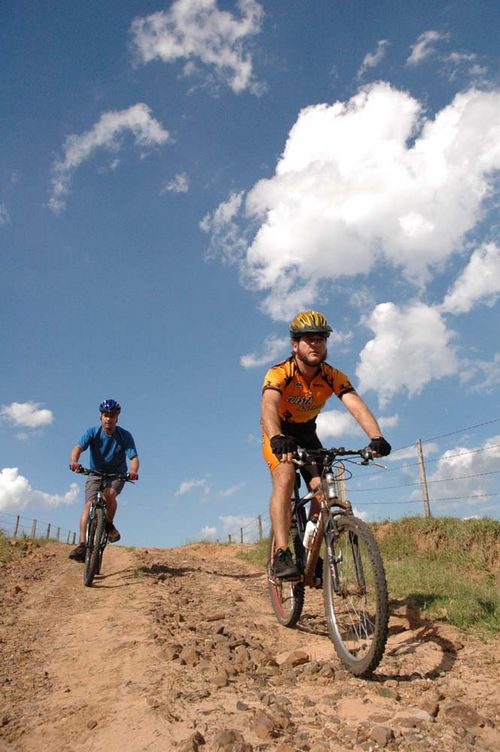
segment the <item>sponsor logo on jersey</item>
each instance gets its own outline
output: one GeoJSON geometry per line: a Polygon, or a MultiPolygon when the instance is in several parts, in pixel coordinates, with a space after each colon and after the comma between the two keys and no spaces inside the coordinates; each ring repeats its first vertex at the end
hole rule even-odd
{"type": "Polygon", "coordinates": [[[287,398],[287,402],[291,404],[300,405],[304,406],[304,404],[308,406],[312,404],[312,400],[313,400],[312,396],[291,396],[287,398]]]}

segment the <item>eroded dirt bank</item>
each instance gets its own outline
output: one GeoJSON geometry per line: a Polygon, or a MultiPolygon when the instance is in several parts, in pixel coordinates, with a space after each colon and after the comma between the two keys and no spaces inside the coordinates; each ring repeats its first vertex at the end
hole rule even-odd
{"type": "Polygon", "coordinates": [[[81,566],[67,559],[68,547],[50,543],[1,568],[0,623],[0,750],[15,752],[166,752],[275,750],[279,752],[365,750],[500,750],[498,670],[498,646],[471,638],[441,624],[421,622],[418,612],[408,613],[404,603],[394,603],[387,654],[372,681],[354,679],[340,667],[327,636],[320,592],[307,591],[305,611],[298,629],[285,629],[277,624],[268,601],[265,576],[261,569],[234,558],[240,546],[195,545],[176,549],[129,550],[121,546],[107,547],[102,575],[91,589],[81,583],[81,566]]]}

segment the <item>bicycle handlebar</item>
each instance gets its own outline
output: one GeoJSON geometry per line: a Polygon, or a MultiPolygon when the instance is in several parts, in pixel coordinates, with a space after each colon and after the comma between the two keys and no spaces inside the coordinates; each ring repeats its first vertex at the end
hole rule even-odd
{"type": "MultiPolygon", "coordinates": [[[[118,479],[133,483],[134,481],[129,478],[129,473],[105,473],[95,470],[81,466],[80,465],[80,469],[75,471],[78,474],[90,475],[94,475],[106,479],[118,479]]],[[[71,470],[71,464],[70,467],[71,470]]]]}
{"type": "Polygon", "coordinates": [[[306,449],[301,447],[297,447],[297,451],[293,455],[297,458],[293,460],[299,463],[308,460],[318,460],[332,462],[338,457],[360,456],[362,460],[362,464],[367,464],[374,459],[375,454],[368,446],[360,449],[347,449],[344,447],[333,447],[328,449],[324,448],[316,449],[306,449]]]}

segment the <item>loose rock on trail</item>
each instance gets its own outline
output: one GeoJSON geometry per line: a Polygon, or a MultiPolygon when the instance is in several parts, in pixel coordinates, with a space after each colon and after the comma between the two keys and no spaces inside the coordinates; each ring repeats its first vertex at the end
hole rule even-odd
{"type": "Polygon", "coordinates": [[[54,543],[28,549],[22,557],[0,567],[0,752],[169,752],[250,752],[267,749],[276,752],[343,752],[347,750],[450,750],[500,750],[498,667],[498,644],[466,635],[439,622],[428,622],[401,602],[393,601],[389,640],[383,661],[370,680],[354,679],[340,666],[328,637],[320,591],[307,590],[303,618],[294,630],[278,625],[268,599],[265,571],[236,557],[242,546],[196,544],[175,549],[131,549],[110,545],[105,552],[103,572],[90,589],[83,586],[81,565],[68,559],[68,546],[54,543]]]}

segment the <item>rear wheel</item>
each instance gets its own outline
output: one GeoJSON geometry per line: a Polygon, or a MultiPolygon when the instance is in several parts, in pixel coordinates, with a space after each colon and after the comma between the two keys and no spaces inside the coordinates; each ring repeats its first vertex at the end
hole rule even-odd
{"type": "Polygon", "coordinates": [[[84,582],[85,586],[91,586],[94,578],[100,568],[102,554],[100,548],[100,543],[105,530],[105,516],[104,509],[97,507],[92,518],[89,517],[86,547],[86,555],[84,567],[84,582]]]}
{"type": "Polygon", "coordinates": [[[329,634],[339,658],[351,673],[357,676],[368,676],[378,665],[383,655],[387,638],[388,620],[388,598],[384,567],[377,543],[369,527],[363,521],[351,516],[336,519],[338,538],[327,530],[326,538],[332,540],[324,559],[323,580],[324,600],[329,634]]]}
{"type": "MultiPolygon", "coordinates": [[[[268,576],[268,587],[272,606],[275,614],[280,624],[289,627],[294,626],[298,621],[301,615],[304,603],[304,585],[303,581],[290,581],[278,578],[274,575],[273,566],[274,557],[276,549],[274,535],[271,529],[269,543],[269,550],[267,570],[268,576]]],[[[290,541],[290,549],[298,553],[291,539],[290,541]]]]}

